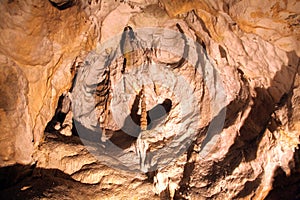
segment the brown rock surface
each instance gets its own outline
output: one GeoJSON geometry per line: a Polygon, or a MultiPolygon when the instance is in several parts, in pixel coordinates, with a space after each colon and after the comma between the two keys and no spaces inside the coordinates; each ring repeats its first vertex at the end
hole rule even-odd
{"type": "Polygon", "coordinates": [[[75,63],[77,57],[91,45],[92,37],[87,39],[88,33],[88,26],[84,19],[86,16],[75,7],[62,11],[57,10],[48,1],[3,1],[0,5],[0,15],[1,31],[0,42],[1,64],[1,73],[3,77],[1,85],[3,92],[1,109],[6,113],[1,113],[1,118],[6,119],[11,118],[11,129],[6,124],[7,130],[1,144],[1,148],[8,153],[1,158],[2,166],[16,162],[21,163],[28,163],[32,162],[31,156],[34,144],[38,144],[43,135],[43,131],[47,122],[53,116],[57,100],[60,94],[70,88],[72,77],[70,71],[71,66],[75,63]],[[11,75],[6,78],[6,73],[11,75]],[[19,140],[19,134],[22,139],[19,140]],[[8,80],[11,76],[12,80],[8,80]],[[23,83],[18,84],[18,81],[23,83]],[[13,120],[16,124],[12,123],[13,120]]]}
{"type": "Polygon", "coordinates": [[[125,1],[95,0],[87,1],[55,0],[51,1],[31,0],[20,1],[8,0],[0,3],[0,116],[0,163],[1,197],[44,199],[152,199],[299,199],[300,164],[299,160],[300,114],[300,81],[299,2],[295,0],[262,2],[249,0],[235,1],[203,1],[139,0],[125,1]],[[142,129],[131,127],[125,131],[121,128],[129,115],[137,123],[141,114],[139,90],[146,83],[143,104],[151,118],[151,110],[169,100],[171,104],[164,120],[142,129]],[[98,123],[105,132],[89,140],[75,135],[74,129],[81,130],[75,123],[71,137],[71,116],[85,129],[92,130],[98,123]],[[59,97],[67,91],[74,106],[68,113],[62,112],[59,97]],[[125,26],[131,26],[134,36],[127,32],[125,45],[119,44],[125,26]],[[111,141],[121,149],[115,152],[108,146],[100,146],[105,141],[111,141]],[[164,152],[147,158],[146,154],[169,146],[164,152]],[[150,168],[156,171],[146,173],[150,168]],[[78,77],[74,84],[74,74],[78,77]],[[157,83],[163,79],[165,84],[157,83]],[[144,29],[150,26],[156,29],[144,29]],[[136,113],[132,115],[134,105],[136,113]],[[185,34],[178,35],[172,31],[185,34]],[[198,43],[200,47],[191,44],[198,43]]]}

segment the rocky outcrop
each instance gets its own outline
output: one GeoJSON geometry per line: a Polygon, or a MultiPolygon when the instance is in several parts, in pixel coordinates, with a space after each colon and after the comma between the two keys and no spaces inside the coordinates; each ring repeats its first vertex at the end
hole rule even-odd
{"type": "Polygon", "coordinates": [[[49,2],[36,0],[32,1],[21,1],[23,2],[9,1],[1,2],[0,7],[1,32],[0,41],[1,65],[1,86],[2,90],[1,107],[1,126],[6,130],[4,134],[1,134],[1,140],[0,145],[2,150],[1,165],[3,166],[16,162],[26,164],[33,162],[31,157],[35,144],[37,145],[43,136],[45,125],[53,115],[56,107],[58,98],[63,92],[68,90],[71,86],[72,80],[71,67],[77,63],[81,53],[93,46],[93,37],[88,37],[90,24],[85,21],[85,14],[74,7],[67,10],[61,11],[52,6],[49,2]]]}
{"type": "MultiPolygon", "coordinates": [[[[50,198],[64,192],[66,183],[70,185],[70,196],[78,194],[77,187],[92,198],[143,199],[233,199],[237,198],[254,199],[276,198],[276,190],[280,190],[278,177],[299,177],[299,131],[300,127],[299,104],[299,54],[299,2],[293,0],[260,2],[248,1],[172,1],[166,0],[124,1],[52,1],[28,0],[23,2],[9,1],[0,3],[0,71],[1,94],[0,111],[2,132],[0,140],[1,167],[16,163],[25,164],[35,164],[33,175],[40,178],[27,180],[19,184],[29,184],[28,194],[37,192],[42,176],[58,184],[51,190],[43,190],[43,194],[50,198]],[[62,103],[66,93],[72,102],[72,110],[62,103]],[[90,186],[85,184],[95,184],[95,194],[89,194],[90,186]],[[57,169],[60,173],[48,173],[53,169],[57,169]],[[155,118],[159,109],[164,113],[155,118]],[[75,122],[72,129],[72,115],[75,122]],[[145,122],[145,109],[148,117],[145,122]]],[[[284,183],[282,187],[294,188],[288,195],[295,195],[298,187],[284,183]]],[[[293,183],[299,182],[299,178],[294,178],[293,183]]]]}
{"type": "Polygon", "coordinates": [[[237,27],[246,33],[253,33],[259,36],[263,39],[271,43],[277,47],[286,51],[295,51],[299,57],[299,15],[298,11],[299,7],[299,3],[295,0],[288,1],[284,2],[280,1],[259,2],[255,1],[220,1],[213,3],[209,1],[202,1],[200,2],[196,0],[186,2],[182,1],[174,2],[170,0],[161,0],[162,3],[170,16],[176,16],[187,13],[192,10],[197,10],[198,15],[204,23],[212,38],[219,41],[224,39],[223,30],[224,26],[216,27],[216,24],[220,23],[220,15],[224,17],[228,20],[228,26],[234,31],[237,27]]]}
{"type": "Polygon", "coordinates": [[[1,136],[1,165],[4,165],[4,163],[10,164],[14,164],[15,160],[26,163],[31,162],[30,156],[33,151],[33,147],[32,143],[33,137],[30,131],[30,124],[28,124],[30,117],[28,110],[28,97],[27,97],[29,90],[28,85],[28,81],[20,68],[17,64],[6,58],[2,57],[1,62],[1,73],[0,77],[1,87],[1,107],[0,111],[1,119],[0,123],[2,128],[1,136]]]}

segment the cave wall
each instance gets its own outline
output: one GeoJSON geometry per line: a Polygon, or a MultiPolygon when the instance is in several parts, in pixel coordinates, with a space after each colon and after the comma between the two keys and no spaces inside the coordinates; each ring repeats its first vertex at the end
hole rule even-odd
{"type": "Polygon", "coordinates": [[[0,6],[1,14],[0,18],[1,22],[0,51],[1,55],[1,86],[2,90],[1,105],[1,126],[5,127],[2,135],[1,133],[1,147],[4,151],[1,160],[1,165],[7,165],[16,162],[26,164],[33,162],[31,156],[35,146],[39,143],[42,138],[45,125],[54,114],[57,103],[58,97],[71,86],[72,81],[71,66],[77,62],[77,58],[88,49],[93,46],[93,37],[87,37],[92,31],[89,30],[89,23],[85,19],[85,15],[76,7],[61,11],[54,7],[47,1],[2,1],[0,6]]]}
{"type": "MultiPolygon", "coordinates": [[[[24,1],[3,1],[0,5],[0,44],[1,96],[0,105],[1,119],[0,123],[3,130],[0,137],[1,159],[1,167],[16,163],[27,164],[37,161],[41,168],[57,168],[68,174],[74,174],[73,178],[82,182],[97,183],[102,182],[95,178],[102,169],[109,170],[102,166],[89,178],[79,169],[85,164],[78,160],[77,167],[70,169],[66,165],[59,162],[57,157],[73,157],[74,151],[80,154],[78,149],[67,151],[68,147],[62,144],[61,151],[54,151],[54,146],[44,144],[41,149],[36,148],[42,143],[45,127],[54,115],[59,96],[71,87],[75,68],[83,61],[90,50],[95,49],[114,35],[121,33],[126,25],[130,25],[133,29],[147,26],[173,28],[179,23],[183,32],[201,44],[206,50],[224,83],[224,89],[227,95],[226,107],[227,111],[226,120],[220,138],[209,155],[203,158],[197,155],[202,139],[196,140],[190,151],[180,157],[174,166],[165,168],[163,172],[178,187],[173,195],[182,198],[189,196],[195,199],[202,198],[234,198],[251,197],[255,199],[264,199],[272,188],[273,175],[280,166],[287,175],[293,172],[293,156],[299,142],[299,58],[300,54],[299,29],[299,17],[300,3],[295,0],[258,2],[249,0],[237,1],[200,1],[138,0],[122,2],[116,1],[53,1],[28,0],[24,1]],[[45,155],[54,162],[43,160],[45,155]],[[42,152],[33,158],[32,153],[42,152]]],[[[150,187],[148,183],[140,187],[150,187]]],[[[135,177],[127,178],[133,181],[135,177]]]]}

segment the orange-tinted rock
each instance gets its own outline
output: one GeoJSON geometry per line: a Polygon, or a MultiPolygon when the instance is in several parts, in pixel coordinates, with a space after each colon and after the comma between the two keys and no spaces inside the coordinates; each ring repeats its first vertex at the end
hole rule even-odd
{"type": "Polygon", "coordinates": [[[4,94],[2,104],[7,119],[14,119],[16,123],[11,123],[7,128],[7,136],[11,142],[6,142],[2,148],[10,152],[5,162],[1,161],[3,165],[16,162],[23,163],[30,163],[32,160],[31,156],[33,149],[33,145],[39,143],[42,137],[45,126],[54,113],[58,98],[61,93],[69,89],[71,85],[72,77],[70,70],[77,57],[94,43],[86,39],[89,34],[84,12],[79,11],[77,6],[61,11],[52,6],[48,1],[36,1],[25,1],[19,2],[15,1],[1,2],[0,7],[0,14],[1,31],[0,42],[0,52],[3,56],[3,60],[10,60],[10,61],[1,62],[1,73],[3,76],[3,82],[2,93],[4,94]],[[8,72],[16,68],[17,65],[17,71],[13,73],[8,72]],[[6,74],[12,74],[5,78],[6,74]],[[19,84],[20,80],[26,80],[19,84]],[[15,136],[20,134],[20,138],[15,136]]]}
{"type": "MultiPolygon", "coordinates": [[[[49,178],[59,185],[42,192],[45,198],[57,198],[62,194],[69,198],[81,197],[87,195],[92,198],[157,199],[165,195],[180,199],[204,199],[209,198],[224,199],[243,198],[263,199],[272,197],[272,188],[278,189],[276,176],[281,173],[297,178],[299,163],[295,158],[298,152],[300,123],[299,112],[299,9],[299,2],[294,0],[280,1],[254,1],[250,0],[218,2],[194,0],[190,1],[152,0],[138,0],[121,2],[106,0],[102,1],[94,0],[67,4],[67,0],[44,1],[40,0],[0,2],[0,125],[2,129],[0,136],[0,166],[12,165],[16,163],[27,164],[34,162],[41,172],[49,173],[51,169],[57,169],[65,176],[49,178]],[[133,174],[106,166],[110,159],[104,157],[99,160],[89,153],[76,137],[60,136],[57,132],[48,134],[43,142],[44,128],[54,115],[59,96],[71,87],[74,73],[71,73],[71,67],[78,66],[87,67],[94,62],[81,64],[87,54],[94,50],[91,59],[85,61],[95,61],[100,54],[99,49],[104,42],[122,33],[124,27],[129,25],[134,29],[149,26],[156,26],[183,33],[193,41],[199,43],[205,49],[223,85],[222,91],[212,90],[204,84],[203,72],[198,74],[192,65],[180,63],[181,59],[187,44],[184,37],[175,37],[167,32],[136,36],[140,41],[149,42],[145,35],[151,35],[150,43],[156,48],[178,48],[182,50],[175,55],[167,51],[141,50],[127,57],[136,56],[133,64],[127,68],[131,70],[150,59],[183,76],[192,88],[196,99],[191,104],[201,115],[192,146],[170,164],[160,169],[158,173],[148,174],[149,179],[143,174],[133,174]],[[226,120],[220,130],[216,130],[217,136],[210,139],[205,138],[207,130],[215,118],[218,122],[221,111],[226,109],[226,120]],[[226,100],[217,98],[219,93],[226,94],[226,100]],[[211,102],[216,99],[218,104],[212,106],[211,102]],[[91,187],[85,184],[98,184],[91,187]],[[74,183],[72,179],[84,184],[74,183]]],[[[170,142],[180,124],[180,106],[187,98],[176,98],[172,91],[155,84],[145,87],[146,95],[146,106],[148,110],[163,100],[161,96],[165,95],[173,101],[173,109],[165,124],[164,135],[159,135],[154,131],[145,131],[142,135],[151,146],[144,152],[157,150],[170,142]]],[[[101,103],[110,92],[115,101],[122,91],[117,89],[117,85],[123,76],[121,70],[124,59],[121,55],[111,66],[109,78],[111,86],[99,84],[99,88],[109,88],[107,92],[99,95],[97,101],[101,103]]],[[[121,103],[112,101],[114,104],[105,103],[99,112],[99,120],[106,120],[103,126],[108,129],[107,139],[119,128],[111,113],[111,107],[121,103]]],[[[39,186],[47,183],[33,178],[30,183],[35,186],[30,189],[23,188],[26,195],[39,190],[39,186]]],[[[119,118],[131,107],[134,99],[132,98],[121,107],[119,118]]],[[[164,75],[165,82],[171,81],[173,86],[183,88],[181,94],[188,94],[182,85],[164,75]]],[[[133,79],[137,77],[130,74],[128,82],[138,91],[133,79]]],[[[107,49],[102,56],[108,55],[119,48],[118,44],[112,49],[107,49]]],[[[126,158],[127,152],[134,153],[134,144],[121,154],[126,158]]],[[[208,66],[204,58],[197,62],[201,67],[208,66]]],[[[215,76],[206,76],[211,79],[205,81],[214,85],[215,76]]],[[[103,73],[94,78],[98,80],[104,79],[103,73]]],[[[65,129],[64,135],[71,135],[70,129],[65,129]]],[[[179,146],[180,142],[174,140],[173,146],[179,146]]],[[[83,122],[90,123],[90,118],[85,118],[83,122]]],[[[70,124],[71,112],[66,122],[70,124]]],[[[161,74],[156,71],[155,78],[161,74]]],[[[131,91],[134,97],[137,92],[131,91]]]]}

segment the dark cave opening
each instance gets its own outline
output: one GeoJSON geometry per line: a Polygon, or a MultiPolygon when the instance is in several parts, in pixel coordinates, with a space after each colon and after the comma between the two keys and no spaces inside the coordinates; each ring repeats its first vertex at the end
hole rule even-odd
{"type": "Polygon", "coordinates": [[[275,176],[273,183],[273,189],[271,190],[266,198],[266,200],[279,200],[284,199],[295,200],[299,200],[300,198],[300,149],[299,151],[300,145],[298,145],[298,149],[295,151],[294,158],[294,164],[296,164],[292,167],[291,173],[290,175],[286,175],[284,171],[280,168],[278,168],[275,172],[275,176]]]}
{"type": "Polygon", "coordinates": [[[53,6],[59,10],[64,10],[69,8],[75,5],[76,3],[76,1],[75,0],[71,0],[59,1],[49,0],[49,1],[51,4],[53,6]]]}
{"type": "Polygon", "coordinates": [[[70,112],[71,108],[71,100],[68,93],[64,93],[59,97],[57,105],[54,116],[52,118],[47,124],[44,132],[51,132],[58,131],[64,128],[63,126],[67,113],[70,112]]]}
{"type": "MultiPolygon", "coordinates": [[[[130,115],[126,117],[123,127],[119,130],[115,131],[105,130],[112,133],[112,135],[109,140],[114,144],[119,147],[123,149],[127,149],[128,148],[135,142],[141,131],[140,122],[141,124],[141,115],[138,114],[139,106],[139,105],[141,94],[136,95],[136,96],[132,106],[130,115]]],[[[172,102],[170,99],[166,99],[160,104],[158,104],[154,107],[151,110],[147,111],[147,130],[150,130],[154,128],[165,120],[171,110],[172,106],[172,102]]]]}

